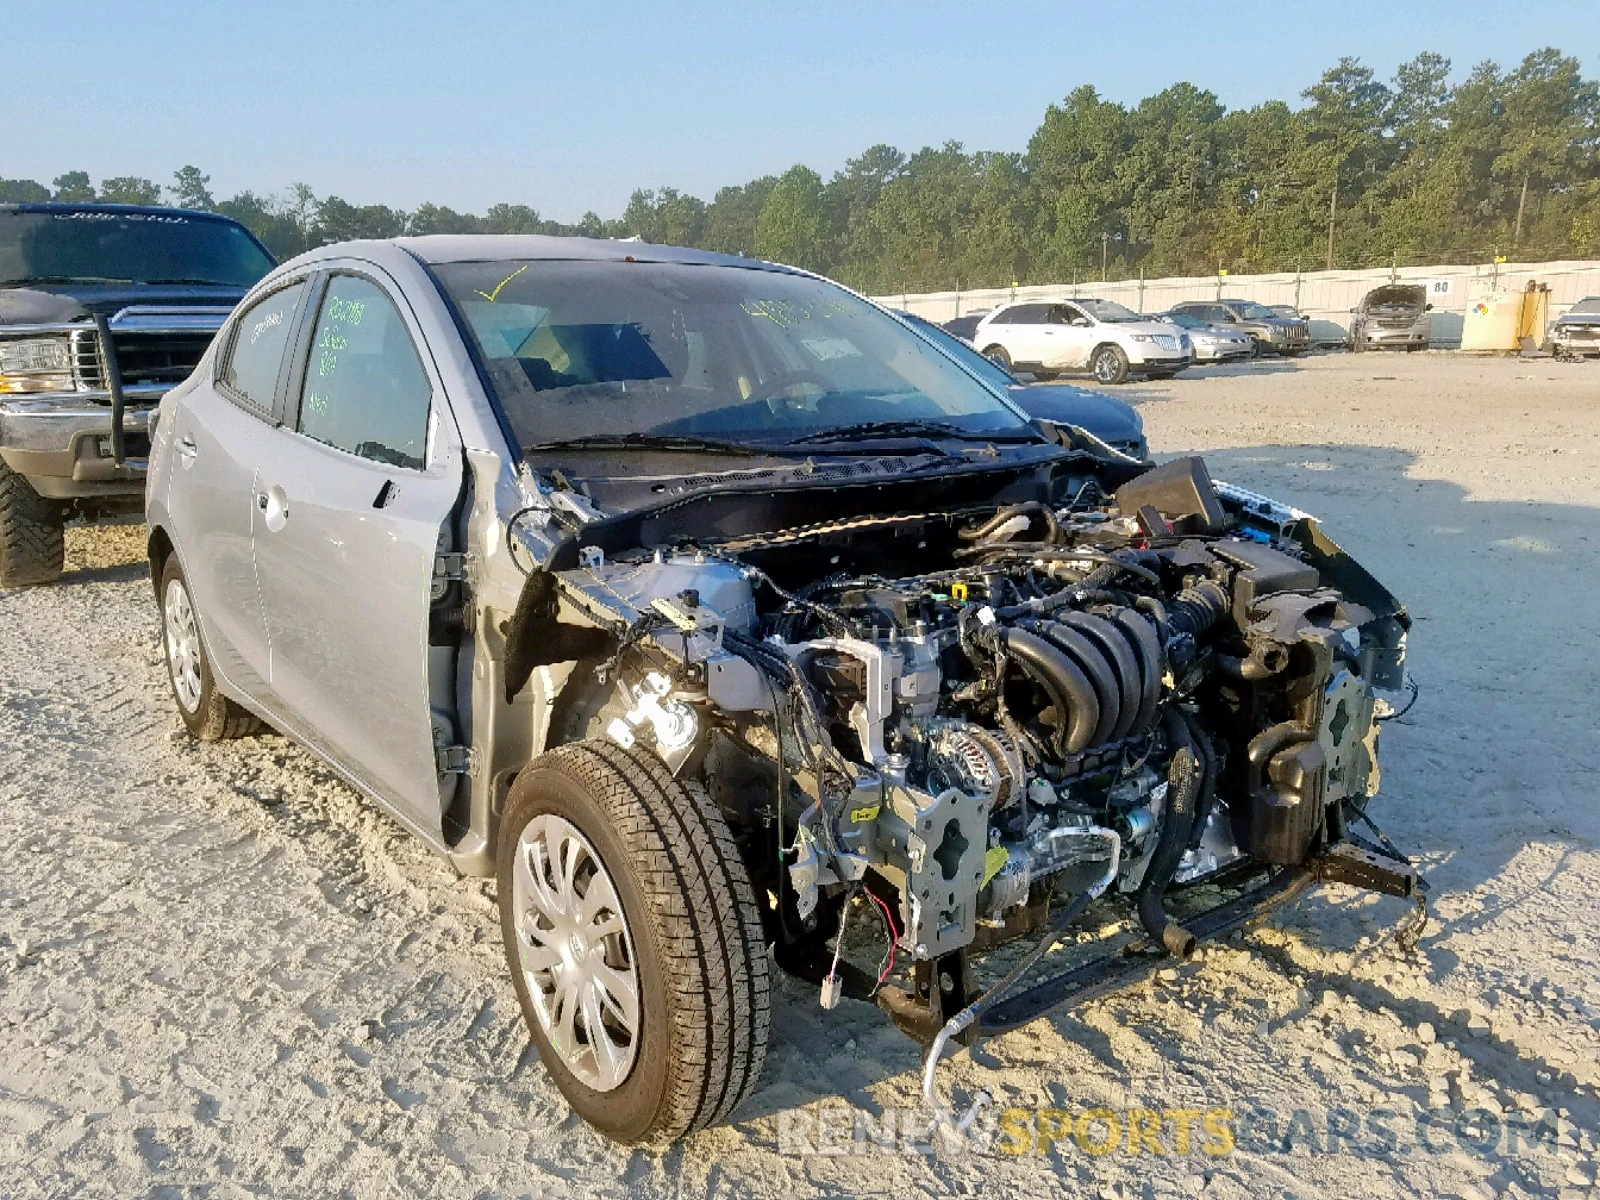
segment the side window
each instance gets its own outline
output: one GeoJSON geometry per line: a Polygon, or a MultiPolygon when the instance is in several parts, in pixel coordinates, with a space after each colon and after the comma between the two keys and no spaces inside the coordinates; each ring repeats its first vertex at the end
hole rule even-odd
{"type": "Polygon", "coordinates": [[[1208,318],[1212,323],[1225,324],[1236,323],[1233,314],[1223,306],[1211,306],[1208,311],[1208,318]]]}
{"type": "Polygon", "coordinates": [[[1083,318],[1084,314],[1075,306],[1067,304],[1060,304],[1052,307],[1050,314],[1050,322],[1054,324],[1070,325],[1076,319],[1083,318]]]}
{"type": "Polygon", "coordinates": [[[329,281],[314,329],[300,403],[299,431],[312,439],[370,460],[404,468],[422,469],[425,456],[431,389],[403,320],[386,294],[369,280],[349,275],[336,275],[329,281]]]}
{"type": "Polygon", "coordinates": [[[1015,306],[1007,311],[1005,319],[1008,324],[1044,324],[1047,320],[1047,314],[1050,306],[1045,304],[1024,304],[1015,306]]]}
{"type": "Polygon", "coordinates": [[[238,397],[262,413],[271,413],[280,369],[293,325],[293,317],[305,288],[304,280],[272,293],[254,304],[239,317],[229,352],[219,380],[238,397]]]}

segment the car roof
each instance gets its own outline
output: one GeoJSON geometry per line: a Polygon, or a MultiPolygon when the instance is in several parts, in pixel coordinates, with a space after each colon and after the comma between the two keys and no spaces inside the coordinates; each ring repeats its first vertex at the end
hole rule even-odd
{"type": "MultiPolygon", "coordinates": [[[[496,235],[472,234],[402,237],[388,240],[429,265],[506,260],[568,260],[603,262],[639,262],[729,266],[794,274],[806,274],[794,268],[755,259],[689,248],[634,241],[548,235],[496,235]]],[[[324,252],[345,253],[353,243],[340,243],[320,248],[324,252]]]]}
{"type": "Polygon", "coordinates": [[[238,224],[236,220],[223,214],[201,210],[159,205],[144,205],[85,202],[38,201],[34,202],[0,202],[0,211],[36,212],[51,213],[90,212],[114,215],[178,216],[208,219],[238,224]]]}

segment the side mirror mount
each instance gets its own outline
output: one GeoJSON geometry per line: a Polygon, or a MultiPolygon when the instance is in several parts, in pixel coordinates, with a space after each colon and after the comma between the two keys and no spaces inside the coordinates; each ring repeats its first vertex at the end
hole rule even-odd
{"type": "Polygon", "coordinates": [[[1425,305],[1424,311],[1432,311],[1434,306],[1430,302],[1425,305]]]}
{"type": "Polygon", "coordinates": [[[1083,328],[1091,327],[1092,323],[1087,318],[1081,317],[1077,317],[1070,320],[1070,325],[1074,327],[1083,328]]]}

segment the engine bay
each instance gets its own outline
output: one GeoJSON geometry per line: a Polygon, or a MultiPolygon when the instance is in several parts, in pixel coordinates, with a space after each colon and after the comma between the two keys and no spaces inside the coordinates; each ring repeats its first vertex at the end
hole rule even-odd
{"type": "MultiPolygon", "coordinates": [[[[842,925],[847,903],[862,895],[882,910],[884,938],[920,971],[912,1002],[941,1013],[935,963],[965,965],[965,955],[1042,928],[1053,911],[1116,891],[1134,902],[1152,953],[1187,956],[1197,937],[1166,913],[1167,890],[1240,871],[1299,868],[1345,842],[1376,788],[1380,699],[1404,683],[1405,610],[1302,512],[1211,480],[1201,459],[1185,458],[1139,473],[1111,491],[1087,476],[1062,504],[1027,498],[920,513],[864,513],[770,531],[739,531],[615,557],[589,548],[563,579],[579,613],[625,619],[599,661],[580,663],[552,718],[551,737],[604,736],[628,748],[642,742],[679,775],[698,779],[737,832],[752,875],[769,896],[774,941],[820,945],[842,925]]],[[[825,1007],[837,1001],[837,948],[822,990],[825,1007]]],[[[971,998],[971,977],[956,980],[955,999],[971,998]]]]}

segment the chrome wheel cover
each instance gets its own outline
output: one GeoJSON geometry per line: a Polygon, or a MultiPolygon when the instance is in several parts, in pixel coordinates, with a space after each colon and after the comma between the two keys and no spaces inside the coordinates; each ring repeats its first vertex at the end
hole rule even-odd
{"type": "Polygon", "coordinates": [[[1118,366],[1114,353],[1109,351],[1103,351],[1096,356],[1094,371],[1097,380],[1103,383],[1109,383],[1116,377],[1118,366]]]}
{"type": "Polygon", "coordinates": [[[637,1056],[640,1034],[639,977],[630,934],[614,884],[593,846],[575,826],[560,816],[547,813],[534,816],[518,836],[512,871],[512,907],[517,954],[530,999],[545,1036],[566,1067],[584,1085],[598,1092],[612,1091],[626,1081],[637,1056]]]}
{"type": "Polygon", "coordinates": [[[185,585],[181,579],[172,579],[167,586],[163,602],[164,628],[169,671],[177,699],[186,712],[195,713],[200,705],[202,687],[200,666],[202,653],[196,616],[185,585]]]}

